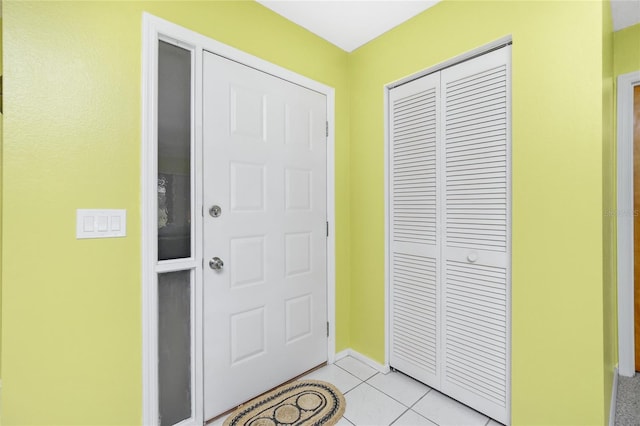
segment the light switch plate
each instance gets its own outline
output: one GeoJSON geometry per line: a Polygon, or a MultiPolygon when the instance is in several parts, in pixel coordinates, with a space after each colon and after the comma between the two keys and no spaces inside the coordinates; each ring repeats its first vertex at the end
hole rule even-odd
{"type": "Polygon", "coordinates": [[[107,209],[103,210],[91,209],[77,209],[76,234],[76,239],[101,238],[109,238],[122,237],[126,236],[126,209],[107,209]]]}

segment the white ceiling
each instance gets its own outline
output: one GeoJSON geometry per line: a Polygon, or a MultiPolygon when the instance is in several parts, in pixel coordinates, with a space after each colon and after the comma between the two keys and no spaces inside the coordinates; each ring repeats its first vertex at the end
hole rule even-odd
{"type": "MultiPolygon", "coordinates": [[[[640,23],[640,0],[611,0],[611,6],[612,10],[614,31],[620,30],[638,23],[640,23]]],[[[639,45],[640,47],[640,40],[639,45]]]]}
{"type": "Polygon", "coordinates": [[[357,0],[256,0],[261,4],[348,52],[352,51],[432,6],[440,0],[395,0],[391,1],[357,0]]]}
{"type": "MultiPolygon", "coordinates": [[[[268,8],[348,52],[352,51],[436,4],[441,0],[255,0],[268,8]]],[[[612,0],[611,4],[612,10],[614,30],[619,30],[640,22],[640,0],[612,0]]]]}

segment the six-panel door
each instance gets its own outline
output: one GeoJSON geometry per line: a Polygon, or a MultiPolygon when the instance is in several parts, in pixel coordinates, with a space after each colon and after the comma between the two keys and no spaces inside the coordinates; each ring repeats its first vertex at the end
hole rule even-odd
{"type": "Polygon", "coordinates": [[[205,418],[209,419],[327,360],[326,238],[326,100],[324,95],[210,53],[204,53],[203,169],[204,173],[204,334],[205,418]],[[217,269],[209,268],[208,261],[215,256],[224,264],[217,269]],[[208,213],[213,206],[219,206],[219,212],[208,213]]]}

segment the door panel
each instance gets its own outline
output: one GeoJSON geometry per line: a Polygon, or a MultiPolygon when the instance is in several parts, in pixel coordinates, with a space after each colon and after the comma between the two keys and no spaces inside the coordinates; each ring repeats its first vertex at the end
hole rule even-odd
{"type": "Polygon", "coordinates": [[[509,258],[510,200],[509,175],[510,118],[508,105],[510,96],[509,72],[509,48],[504,48],[443,70],[441,74],[443,135],[442,153],[443,195],[444,210],[442,316],[442,390],[453,397],[504,423],[509,421],[509,394],[510,334],[509,329],[510,295],[509,258]]]}
{"type": "Polygon", "coordinates": [[[390,193],[391,197],[390,222],[391,267],[390,300],[390,365],[432,386],[439,386],[439,298],[440,260],[439,250],[440,234],[438,223],[440,219],[439,205],[439,185],[437,147],[439,136],[439,121],[437,116],[440,103],[440,79],[438,73],[408,83],[390,91],[390,193]]]}
{"type": "Polygon", "coordinates": [[[210,53],[204,53],[204,129],[203,166],[205,219],[204,224],[204,328],[205,418],[209,419],[322,363],[327,361],[326,308],[326,99],[323,95],[210,53]],[[217,256],[225,263],[219,271],[208,268],[207,261],[217,256]],[[213,217],[206,212],[214,204],[221,208],[221,216],[213,217]]]}

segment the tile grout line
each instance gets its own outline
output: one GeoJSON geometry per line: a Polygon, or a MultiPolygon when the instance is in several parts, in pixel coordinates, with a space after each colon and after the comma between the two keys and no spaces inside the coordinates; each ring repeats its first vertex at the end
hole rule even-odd
{"type": "Polygon", "coordinates": [[[365,380],[361,379],[354,374],[342,367],[336,363],[333,363],[344,371],[361,380],[361,383],[356,386],[345,393],[351,392],[362,384],[365,383],[374,389],[380,392],[384,395],[390,398],[398,403],[406,409],[395,419],[388,425],[392,425],[394,423],[408,411],[414,411],[418,415],[424,418],[438,426],[436,422],[429,418],[419,413],[412,409],[417,403],[433,390],[431,387],[416,380],[405,374],[399,373],[427,387],[426,393],[419,398],[414,403],[409,406],[398,400],[384,391],[369,383],[368,381],[379,374],[386,375],[386,374],[379,372],[374,373],[374,374],[365,380]]]}
{"type": "Polygon", "coordinates": [[[334,364],[327,364],[327,366],[329,365],[333,365],[352,376],[361,382],[359,383],[343,393],[343,395],[345,395],[353,390],[365,382],[365,381],[360,378],[354,374],[337,364],[337,362],[332,363],[334,364]]]}
{"type": "MultiPolygon", "coordinates": [[[[487,417],[487,422],[482,426],[488,426],[493,419],[492,418],[461,402],[447,395],[440,392],[443,396],[460,404],[486,417],[487,417]]],[[[419,415],[436,424],[438,424],[432,420],[428,417],[412,409],[421,400],[428,395],[431,391],[436,390],[425,384],[429,389],[426,394],[419,399],[412,405],[411,405],[410,409],[415,412],[419,415]]],[[[401,372],[400,373],[414,380],[413,378],[401,372]]],[[[418,381],[415,382],[422,383],[418,381]]]]}
{"type": "MultiPolygon", "coordinates": [[[[363,384],[367,384],[369,386],[373,389],[379,392],[388,397],[394,401],[400,404],[404,409],[398,417],[391,421],[388,426],[390,426],[394,423],[408,411],[411,409],[396,399],[391,396],[387,394],[383,391],[379,389],[365,381],[361,381],[361,383],[349,391],[353,390],[363,384]]],[[[373,377],[377,375],[378,374],[383,374],[381,373],[376,373],[373,377]]],[[[344,418],[348,420],[346,417],[344,418]]]]}
{"type": "Polygon", "coordinates": [[[347,391],[342,394],[345,395],[354,390],[362,384],[365,382],[362,381],[355,386],[347,391]]]}
{"type": "MultiPolygon", "coordinates": [[[[390,426],[399,420],[406,412],[411,411],[420,416],[433,423],[437,426],[439,426],[436,422],[412,409],[412,408],[430,392],[432,391],[432,388],[420,382],[416,381],[418,383],[422,384],[428,388],[425,394],[419,398],[412,404],[408,406],[395,398],[384,391],[369,383],[367,381],[379,374],[387,375],[382,373],[378,373],[368,379],[365,383],[395,401],[399,403],[406,408],[396,419],[391,422],[389,426],[390,426]]],[[[410,377],[405,375],[403,376],[410,377]]]]}
{"type": "Polygon", "coordinates": [[[342,417],[346,422],[353,426],[354,426],[356,425],[352,422],[343,414],[342,417]]]}
{"type": "MultiPolygon", "coordinates": [[[[427,394],[428,394],[432,389],[426,385],[422,384],[428,388],[428,389],[424,395],[423,395],[411,405],[407,405],[394,397],[388,394],[383,390],[368,382],[369,378],[365,383],[392,399],[408,409],[410,409],[427,394]]],[[[377,374],[375,375],[370,378],[370,379],[376,376],[377,374]]],[[[385,375],[383,373],[377,373],[381,374],[385,375]]]]}
{"type": "Polygon", "coordinates": [[[429,389],[425,395],[424,395],[415,402],[410,408],[413,411],[417,414],[438,426],[440,425],[434,420],[413,409],[416,405],[428,395],[433,389],[430,386],[429,389]]]}
{"type": "MultiPolygon", "coordinates": [[[[355,377],[362,382],[364,382],[377,374],[377,372],[376,372],[371,376],[364,380],[354,374],[346,369],[337,364],[340,360],[336,362],[332,365],[336,365],[339,369],[340,368],[344,371],[355,377]]],[[[363,363],[366,367],[370,368],[372,367],[370,367],[363,363]]],[[[361,362],[361,361],[356,360],[356,361],[361,362]]],[[[341,358],[343,359],[347,358],[345,357],[346,358],[341,358]]],[[[356,359],[354,358],[353,358],[354,360],[356,359]]]]}
{"type": "MultiPolygon", "coordinates": [[[[345,395],[352,391],[364,383],[388,397],[402,406],[406,408],[400,415],[389,424],[389,426],[393,424],[408,411],[412,411],[418,415],[439,426],[434,420],[412,409],[434,389],[427,385],[401,372],[399,373],[427,387],[428,391],[412,404],[413,405],[408,406],[402,402],[387,393],[383,390],[368,382],[368,381],[379,374],[386,375],[390,373],[376,372],[364,380],[354,374],[345,368],[335,363],[336,366],[359,380],[361,382],[343,394],[345,395]]],[[[493,419],[487,416],[487,422],[482,426],[488,426],[493,419]]],[[[365,364],[363,363],[366,367],[371,368],[365,364]]],[[[352,357],[356,361],[360,361],[352,357]]],[[[462,404],[467,407],[466,404],[462,404]]],[[[452,399],[446,395],[445,396],[452,399]]],[[[472,408],[472,410],[477,411],[472,408]]],[[[348,358],[346,357],[342,359],[348,358]]]]}
{"type": "Polygon", "coordinates": [[[389,422],[389,426],[393,425],[396,422],[409,411],[410,411],[410,408],[407,407],[403,405],[403,406],[405,409],[401,414],[390,423],[389,422]]]}
{"type": "MultiPolygon", "coordinates": [[[[379,374],[383,374],[381,372],[377,372],[372,375],[364,380],[361,379],[354,374],[339,365],[333,363],[343,370],[360,380],[361,382],[353,388],[343,394],[345,395],[363,384],[366,384],[375,390],[376,390],[400,404],[404,409],[399,416],[392,421],[389,426],[394,423],[408,411],[411,409],[403,403],[394,398],[390,395],[374,386],[367,381],[371,379],[379,374]]],[[[353,424],[348,418],[343,415],[343,416],[349,423],[353,424]]]]}
{"type": "MultiPolygon", "coordinates": [[[[361,382],[347,391],[342,394],[345,395],[360,386],[361,384],[366,383],[366,380],[363,380],[359,377],[347,370],[334,363],[336,366],[344,371],[354,377],[361,382]]],[[[377,373],[372,376],[371,377],[375,376],[377,373]]]]}
{"type": "MultiPolygon", "coordinates": [[[[437,422],[426,416],[412,409],[434,389],[427,385],[399,371],[399,373],[408,378],[427,387],[428,391],[412,404],[408,406],[383,390],[368,382],[379,374],[385,376],[391,373],[391,371],[388,373],[376,372],[364,380],[345,368],[335,363],[334,363],[337,367],[359,380],[361,382],[342,394],[345,395],[358,387],[364,383],[401,405],[405,410],[388,425],[391,426],[409,411],[411,411],[433,423],[437,426],[439,426],[437,422]]],[[[487,421],[482,426],[488,426],[493,419],[487,416],[487,421]]],[[[467,406],[466,404],[461,404],[463,405],[477,412],[477,410],[467,406]]],[[[353,423],[343,416],[348,421],[355,426],[353,423]]],[[[371,367],[363,363],[366,367],[371,368],[371,367]]],[[[355,361],[360,361],[354,358],[355,361]]],[[[446,395],[445,396],[452,399],[446,395]]],[[[479,413],[485,415],[482,413],[478,412],[479,413]]]]}

